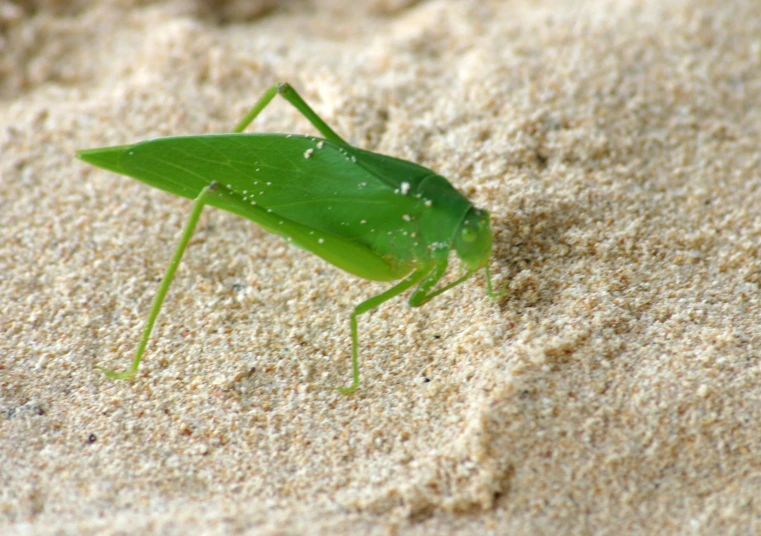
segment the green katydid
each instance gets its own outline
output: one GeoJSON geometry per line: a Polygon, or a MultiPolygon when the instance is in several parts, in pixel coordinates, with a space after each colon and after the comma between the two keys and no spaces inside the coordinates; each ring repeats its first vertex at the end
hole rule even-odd
{"type": "Polygon", "coordinates": [[[359,374],[357,317],[419,284],[408,301],[415,308],[463,282],[483,267],[489,296],[495,297],[488,268],[492,239],[488,212],[476,208],[437,173],[413,163],[355,148],[338,136],[286,82],[270,88],[230,134],[165,137],[128,145],[78,151],[78,157],[93,165],[131,177],[165,191],[194,200],[192,211],[157,292],[131,367],[123,373],[102,369],[110,378],[127,379],[136,373],[166,294],[204,206],[209,205],[243,216],[345,271],[371,281],[399,281],[389,289],[358,304],[351,313],[352,385],[339,389],[346,395],[359,387],[359,374]],[[310,121],[325,139],[298,135],[242,133],[278,93],[310,121]],[[436,290],[431,290],[447,271],[449,253],[454,249],[465,268],[464,276],[436,290]]]}

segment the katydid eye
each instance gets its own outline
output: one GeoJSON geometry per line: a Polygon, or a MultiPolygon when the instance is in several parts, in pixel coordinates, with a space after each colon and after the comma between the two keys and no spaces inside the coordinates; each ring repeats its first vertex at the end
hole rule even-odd
{"type": "Polygon", "coordinates": [[[477,234],[472,228],[468,227],[464,227],[461,232],[461,237],[464,242],[470,243],[474,242],[477,238],[477,234]]]}

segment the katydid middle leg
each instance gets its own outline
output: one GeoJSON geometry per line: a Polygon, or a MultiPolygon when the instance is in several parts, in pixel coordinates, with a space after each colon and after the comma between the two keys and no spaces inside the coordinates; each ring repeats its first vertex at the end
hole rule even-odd
{"type": "Polygon", "coordinates": [[[352,359],[352,374],[353,380],[351,385],[347,387],[339,388],[342,394],[351,394],[359,387],[358,337],[357,320],[358,316],[375,308],[387,301],[401,294],[405,291],[419,282],[431,272],[430,267],[425,267],[417,270],[396,285],[382,293],[371,298],[361,303],[354,308],[351,317],[352,359]]]}
{"type": "MultiPolygon", "coordinates": [[[[357,317],[362,314],[377,307],[386,301],[399,295],[422,280],[422,282],[409,299],[409,304],[413,307],[418,307],[426,303],[435,297],[460,284],[472,276],[476,271],[471,271],[449,284],[432,292],[429,292],[443,276],[448,266],[448,260],[444,258],[432,268],[428,267],[417,270],[392,288],[357,305],[354,310],[351,317],[352,355],[352,365],[353,383],[348,387],[338,389],[344,394],[351,394],[359,387],[358,340],[357,317]]],[[[504,292],[493,293],[490,275],[487,266],[486,271],[487,284],[489,296],[493,298],[501,296],[504,292]]]]}

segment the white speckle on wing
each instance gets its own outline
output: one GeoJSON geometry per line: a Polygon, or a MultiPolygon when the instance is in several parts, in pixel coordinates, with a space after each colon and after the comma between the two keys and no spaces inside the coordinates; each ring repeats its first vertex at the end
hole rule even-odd
{"type": "Polygon", "coordinates": [[[409,222],[412,220],[412,219],[409,214],[404,214],[402,217],[403,220],[409,222]]]}
{"type": "Polygon", "coordinates": [[[306,150],[303,155],[305,159],[309,159],[313,153],[314,152],[314,148],[310,148],[306,150]]]}
{"type": "Polygon", "coordinates": [[[324,145],[324,140],[320,140],[316,145],[316,146],[318,149],[322,149],[324,145]]]}
{"type": "Polygon", "coordinates": [[[324,242],[324,238],[319,238],[318,241],[319,244],[323,244],[324,242]]]}
{"type": "Polygon", "coordinates": [[[358,184],[358,189],[362,189],[367,186],[367,183],[365,182],[361,182],[359,183],[358,184]]]}
{"type": "Polygon", "coordinates": [[[431,207],[432,205],[432,201],[428,199],[426,199],[424,203],[426,207],[431,207]]]}
{"type": "Polygon", "coordinates": [[[363,219],[363,220],[360,221],[360,224],[366,224],[367,222],[367,221],[363,219]]]}
{"type": "Polygon", "coordinates": [[[400,191],[402,195],[406,195],[409,191],[411,186],[410,183],[405,181],[401,183],[400,187],[400,191]]]}

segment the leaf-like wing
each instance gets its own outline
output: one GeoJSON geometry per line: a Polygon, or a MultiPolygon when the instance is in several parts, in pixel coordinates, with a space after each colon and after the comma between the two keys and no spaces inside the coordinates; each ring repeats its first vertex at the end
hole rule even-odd
{"type": "Polygon", "coordinates": [[[415,267],[433,262],[432,244],[445,249],[469,203],[441,178],[428,169],[412,163],[314,137],[277,134],[221,134],[159,138],[129,146],[81,151],[80,157],[91,163],[132,177],[167,192],[193,199],[206,186],[216,180],[222,193],[209,203],[244,216],[351,273],[370,279],[383,280],[398,279],[415,267]],[[444,183],[451,206],[439,206],[439,182],[444,183]],[[435,214],[437,207],[445,217],[435,214]]]}

